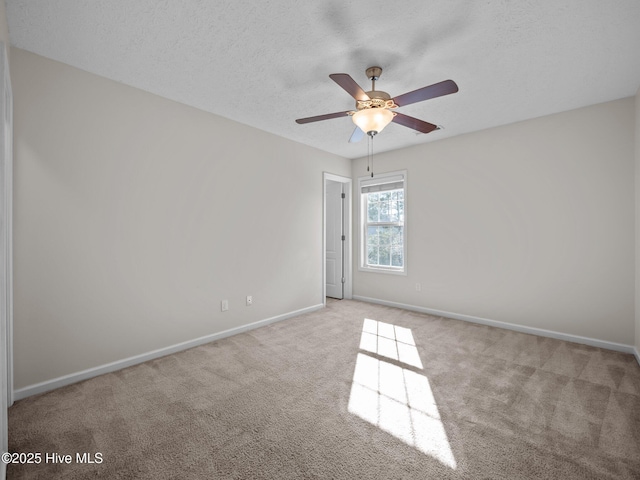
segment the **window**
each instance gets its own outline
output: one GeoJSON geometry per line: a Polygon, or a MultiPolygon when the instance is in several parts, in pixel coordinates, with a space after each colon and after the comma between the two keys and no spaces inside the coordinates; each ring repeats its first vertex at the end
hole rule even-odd
{"type": "Polygon", "coordinates": [[[393,273],[405,273],[406,255],[405,228],[405,208],[406,172],[395,172],[387,174],[380,174],[373,178],[365,177],[359,179],[361,210],[361,233],[360,270],[366,270],[393,273]]]}

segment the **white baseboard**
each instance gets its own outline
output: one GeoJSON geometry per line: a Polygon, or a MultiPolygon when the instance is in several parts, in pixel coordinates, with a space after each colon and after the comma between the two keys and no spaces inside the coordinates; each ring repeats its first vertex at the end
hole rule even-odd
{"type": "Polygon", "coordinates": [[[318,304],[237,327],[152,351],[81,371],[14,390],[14,399],[19,400],[34,395],[52,390],[100,375],[123,369],[124,368],[185,350],[217,340],[238,334],[297,316],[324,308],[324,304],[318,304]]]}
{"type": "Polygon", "coordinates": [[[640,356],[637,349],[630,345],[628,345],[553,331],[549,330],[503,322],[469,315],[461,314],[394,302],[355,295],[353,295],[353,299],[371,303],[379,304],[427,314],[437,316],[449,318],[511,330],[519,332],[568,341],[631,354],[635,354],[636,358],[640,364],[640,356]]]}
{"type": "Polygon", "coordinates": [[[634,354],[637,361],[640,366],[640,351],[637,349],[640,347],[635,347],[634,350],[634,354]]]}
{"type": "Polygon", "coordinates": [[[0,479],[2,480],[6,480],[6,473],[7,467],[5,463],[4,462],[0,462],[0,479]]]}

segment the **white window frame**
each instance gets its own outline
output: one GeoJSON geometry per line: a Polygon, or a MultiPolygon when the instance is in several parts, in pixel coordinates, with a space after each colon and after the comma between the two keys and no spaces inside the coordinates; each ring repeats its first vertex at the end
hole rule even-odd
{"type": "Polygon", "coordinates": [[[376,173],[374,178],[367,176],[358,178],[357,191],[357,200],[359,204],[358,212],[359,252],[358,270],[365,272],[383,273],[397,275],[407,275],[407,197],[407,170],[382,173],[376,173]],[[362,188],[366,186],[375,184],[394,183],[402,180],[404,191],[404,211],[403,232],[403,267],[394,267],[372,266],[367,265],[366,261],[367,257],[366,232],[367,224],[366,220],[367,216],[367,202],[363,200],[362,188]]]}

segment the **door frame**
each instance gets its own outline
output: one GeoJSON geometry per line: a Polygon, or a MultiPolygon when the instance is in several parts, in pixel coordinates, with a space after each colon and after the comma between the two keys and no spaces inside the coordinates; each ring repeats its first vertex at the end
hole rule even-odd
{"type": "Polygon", "coordinates": [[[3,118],[4,149],[5,181],[4,187],[5,203],[5,253],[6,270],[5,293],[6,322],[7,376],[7,402],[9,407],[14,404],[13,334],[13,96],[9,65],[8,46],[1,43],[3,54],[3,92],[5,102],[2,102],[4,107],[3,118]]]}
{"type": "MultiPolygon", "coordinates": [[[[0,155],[3,172],[3,182],[0,186],[0,193],[4,201],[4,211],[0,212],[3,217],[4,228],[2,234],[0,253],[3,257],[4,268],[0,271],[3,276],[0,291],[0,308],[3,309],[0,322],[0,431],[0,449],[3,454],[8,451],[8,418],[7,409],[13,402],[13,309],[12,242],[13,151],[13,132],[12,128],[13,118],[13,101],[9,68],[7,46],[0,40],[0,98],[0,155]]],[[[0,465],[0,477],[4,479],[6,475],[6,465],[3,461],[0,465]]]]}
{"type": "Polygon", "coordinates": [[[345,199],[344,210],[345,244],[343,260],[345,281],[344,286],[344,299],[352,299],[353,285],[353,281],[352,250],[353,246],[352,237],[352,185],[353,183],[351,178],[333,174],[327,172],[323,172],[323,215],[322,238],[322,303],[326,307],[326,186],[328,181],[332,181],[342,183],[344,187],[345,199]]]}

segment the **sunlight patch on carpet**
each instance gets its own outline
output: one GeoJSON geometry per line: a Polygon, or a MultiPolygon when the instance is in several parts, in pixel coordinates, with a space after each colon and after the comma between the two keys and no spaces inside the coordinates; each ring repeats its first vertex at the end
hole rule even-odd
{"type": "Polygon", "coordinates": [[[456,463],[428,379],[424,374],[414,371],[423,367],[410,329],[365,318],[360,346],[362,350],[406,364],[407,368],[373,357],[366,353],[358,353],[356,363],[348,407],[349,412],[376,426],[420,451],[433,457],[445,465],[455,469],[456,463]]]}
{"type": "Polygon", "coordinates": [[[407,328],[394,325],[365,318],[364,322],[360,345],[360,349],[370,352],[422,369],[423,367],[415,343],[411,330],[407,328]]]}

